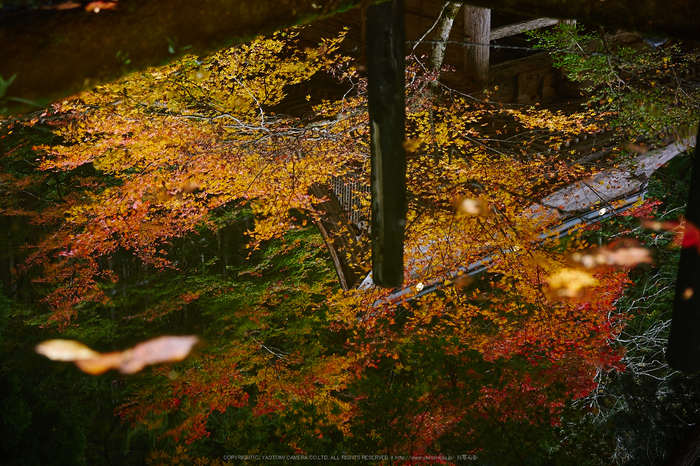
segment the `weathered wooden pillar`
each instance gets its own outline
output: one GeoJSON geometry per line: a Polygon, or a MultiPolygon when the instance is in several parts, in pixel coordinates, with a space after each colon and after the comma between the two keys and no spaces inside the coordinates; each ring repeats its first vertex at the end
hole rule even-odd
{"type": "Polygon", "coordinates": [[[404,0],[392,0],[378,5],[371,5],[367,10],[367,48],[368,102],[370,122],[372,217],[371,233],[372,245],[373,280],[376,285],[387,287],[399,287],[403,281],[403,242],[407,208],[405,179],[406,167],[404,143],[405,135],[405,45],[404,0]]]}
{"type": "MultiPolygon", "coordinates": [[[[700,255],[697,243],[683,248],[680,255],[669,340],[666,358],[669,364],[675,369],[688,373],[700,371],[700,255]]],[[[699,148],[700,140],[700,126],[692,166],[690,187],[685,216],[686,220],[686,232],[690,228],[689,223],[700,228],[700,152],[699,148]]]]}
{"type": "Polygon", "coordinates": [[[472,44],[465,47],[464,63],[465,65],[465,73],[467,77],[467,87],[473,90],[480,90],[488,85],[489,67],[489,51],[491,23],[491,10],[468,5],[464,5],[464,22],[465,34],[472,44]]]}

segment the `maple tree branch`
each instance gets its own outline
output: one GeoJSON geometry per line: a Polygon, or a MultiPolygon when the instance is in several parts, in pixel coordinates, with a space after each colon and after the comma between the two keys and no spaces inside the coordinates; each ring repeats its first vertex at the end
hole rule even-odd
{"type": "Polygon", "coordinates": [[[429,29],[415,42],[411,52],[415,52],[415,50],[422,42],[433,29],[439,24],[442,19],[443,13],[450,3],[446,2],[443,6],[435,21],[429,29]]]}
{"type": "Polygon", "coordinates": [[[259,110],[261,123],[260,122],[261,127],[264,127],[265,115],[261,105],[257,98],[255,96],[248,88],[239,78],[234,76],[233,78],[250,96],[255,102],[259,110]]]}
{"type": "Polygon", "coordinates": [[[284,352],[276,348],[272,347],[268,348],[268,347],[261,343],[258,343],[260,347],[279,359],[283,359],[281,360],[287,359],[287,353],[284,352]]]}

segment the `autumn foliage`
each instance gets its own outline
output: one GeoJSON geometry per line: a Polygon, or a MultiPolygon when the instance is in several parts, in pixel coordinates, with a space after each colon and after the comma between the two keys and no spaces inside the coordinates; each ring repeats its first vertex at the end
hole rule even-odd
{"type": "MultiPolygon", "coordinates": [[[[479,455],[488,436],[507,435],[512,425],[555,426],[567,401],[591,392],[595,373],[620,367],[620,352],[613,343],[625,320],[614,308],[627,282],[627,268],[649,260],[623,261],[616,249],[593,249],[575,236],[567,242],[546,239],[557,219],[524,216],[531,203],[591,172],[554,153],[531,151],[534,135],[546,134],[551,148],[560,147],[570,136],[599,129],[592,113],[557,114],[537,108],[510,108],[451,94],[435,101],[417,65],[407,70],[407,135],[409,208],[406,235],[406,296],[372,287],[341,292],[333,280],[320,238],[309,234],[307,224],[316,214],[310,188],[351,172],[366,182],[369,178],[365,82],[338,51],[342,36],[305,51],[295,48],[296,31],[289,31],[201,58],[189,56],[165,67],[147,70],[54,105],[33,123],[52,124],[55,140],[34,148],[40,161],[31,177],[2,172],[9,189],[2,213],[42,227],[46,233],[31,247],[17,273],[34,280],[51,315],[41,325],[78,335],[96,312],[116,327],[138,321],[148,326],[188,319],[191,312],[214,316],[199,356],[177,366],[161,366],[133,383],[117,411],[122,419],[161,442],[203,443],[219,429],[228,433],[230,443],[252,451],[274,438],[276,452],[301,453],[333,450],[342,444],[357,451],[398,455],[456,451],[479,455]],[[328,71],[352,88],[341,100],[317,102],[310,117],[294,117],[276,113],[291,87],[328,71]],[[191,238],[207,238],[223,251],[228,225],[244,225],[240,268],[220,264],[225,259],[202,259],[199,268],[187,264],[191,238]],[[168,299],[138,307],[121,305],[131,291],[125,263],[145,276],[177,281],[168,299]],[[42,207],[21,205],[19,192],[50,181],[56,203],[42,207]],[[515,128],[521,150],[498,145],[506,127],[515,128]],[[467,265],[487,259],[489,270],[473,277],[464,274],[467,265]],[[577,250],[580,257],[607,258],[591,267],[571,259],[577,250]],[[437,291],[408,299],[429,284],[437,291]],[[206,275],[217,263],[223,277],[206,275]]],[[[123,368],[123,360],[100,368],[123,368]]]]}

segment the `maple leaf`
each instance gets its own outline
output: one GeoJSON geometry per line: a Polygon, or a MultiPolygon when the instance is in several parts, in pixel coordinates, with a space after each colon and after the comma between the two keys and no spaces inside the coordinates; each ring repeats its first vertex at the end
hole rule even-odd
{"type": "Polygon", "coordinates": [[[170,362],[176,362],[184,360],[199,341],[197,336],[163,336],[137,344],[134,348],[119,352],[100,353],[93,350],[78,341],[57,339],[44,341],[36,346],[36,352],[43,355],[52,360],[63,361],[73,361],[82,371],[94,375],[98,375],[112,369],[119,369],[121,373],[128,374],[136,373],[148,365],[170,362]]]}
{"type": "Polygon", "coordinates": [[[686,220],[684,232],[681,241],[681,246],[684,248],[692,247],[696,247],[700,253],[700,231],[697,226],[686,220]]]}

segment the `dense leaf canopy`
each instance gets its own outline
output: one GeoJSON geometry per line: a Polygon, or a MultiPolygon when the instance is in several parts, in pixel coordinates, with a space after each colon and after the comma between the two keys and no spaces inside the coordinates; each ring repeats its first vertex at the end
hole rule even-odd
{"type": "MultiPolygon", "coordinates": [[[[451,456],[454,464],[477,457],[485,463],[538,462],[563,448],[548,448],[572,400],[590,396],[602,374],[624,369],[624,350],[614,343],[628,317],[615,306],[629,282],[628,269],[648,256],[623,264],[609,258],[640,246],[627,243],[592,249],[580,232],[560,241],[547,234],[560,221],[557,215],[533,217],[527,209],[552,192],[596,171],[555,150],[575,136],[596,133],[607,123],[593,109],[566,114],[533,107],[509,107],[445,91],[437,100],[418,61],[407,68],[407,152],[409,204],[406,244],[408,293],[397,299],[391,291],[372,287],[342,291],[335,278],[322,239],[310,225],[320,217],[310,188],[347,177],[369,180],[365,82],[337,50],[342,36],[301,51],[295,46],[296,31],[286,31],[204,57],[187,56],[167,66],[136,73],[55,104],[26,125],[16,122],[3,126],[2,214],[12,255],[14,292],[41,312],[28,313],[43,334],[56,333],[85,342],[93,359],[111,351],[121,359],[109,367],[122,368],[146,338],[166,333],[198,333],[206,343],[193,358],[178,364],[159,366],[131,378],[111,376],[112,409],[130,428],[129,434],[154,464],[190,463],[215,464],[227,455],[338,455],[342,452],[404,456],[451,456]],[[312,114],[298,118],[282,114],[287,94],[318,73],[331,73],[351,89],[340,100],[314,102],[312,114]],[[454,272],[487,257],[491,268],[476,277],[454,272]],[[438,291],[408,300],[428,284],[441,284],[438,291]],[[574,257],[593,256],[593,267],[574,257]]],[[[359,210],[369,204],[360,192],[359,210]]],[[[652,213],[645,203],[637,215],[652,213]]]]}

